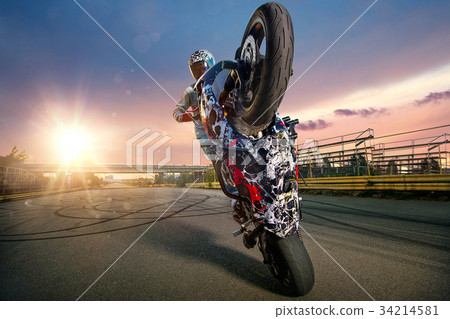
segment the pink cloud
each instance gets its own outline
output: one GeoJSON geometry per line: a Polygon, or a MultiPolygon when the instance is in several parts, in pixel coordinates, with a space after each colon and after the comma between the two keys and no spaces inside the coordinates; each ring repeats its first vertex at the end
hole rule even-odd
{"type": "Polygon", "coordinates": [[[367,117],[372,115],[385,113],[386,109],[383,108],[379,109],[371,107],[370,108],[360,109],[357,110],[353,109],[337,109],[334,111],[334,115],[337,116],[353,116],[357,115],[363,117],[367,117]]]}
{"type": "Polygon", "coordinates": [[[299,130],[308,131],[324,129],[332,125],[332,123],[326,121],[321,119],[315,120],[317,121],[310,120],[306,122],[302,122],[296,125],[299,130]]]}
{"type": "Polygon", "coordinates": [[[450,90],[446,90],[448,91],[438,92],[432,92],[422,99],[418,100],[415,100],[415,104],[418,106],[420,106],[431,103],[439,103],[439,101],[445,99],[449,99],[450,97],[450,90]]]}

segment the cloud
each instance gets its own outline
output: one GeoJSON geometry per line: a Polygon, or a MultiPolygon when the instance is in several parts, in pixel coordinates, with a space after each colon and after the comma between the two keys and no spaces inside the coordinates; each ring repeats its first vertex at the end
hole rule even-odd
{"type": "Polygon", "coordinates": [[[418,106],[421,106],[430,103],[434,102],[435,103],[439,103],[439,100],[445,99],[449,99],[450,97],[450,88],[449,90],[441,92],[432,92],[428,94],[425,98],[419,100],[415,100],[415,104],[418,106]]]}
{"type": "Polygon", "coordinates": [[[308,130],[315,130],[324,129],[332,125],[332,124],[321,119],[315,120],[317,121],[310,120],[306,122],[302,122],[296,125],[299,130],[307,131],[308,130]]]}
{"type": "Polygon", "coordinates": [[[370,108],[360,109],[354,110],[356,109],[337,109],[334,111],[334,115],[337,116],[353,116],[357,115],[362,117],[366,117],[377,114],[381,114],[385,113],[386,109],[384,108],[379,109],[371,107],[370,108]]]}
{"type": "Polygon", "coordinates": [[[351,116],[359,114],[356,111],[348,109],[336,109],[334,112],[335,115],[338,116],[351,116]]]}

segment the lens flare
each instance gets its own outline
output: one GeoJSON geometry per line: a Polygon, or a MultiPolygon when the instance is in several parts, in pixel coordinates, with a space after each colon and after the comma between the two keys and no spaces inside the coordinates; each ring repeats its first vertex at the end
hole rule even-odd
{"type": "Polygon", "coordinates": [[[61,161],[65,163],[70,163],[78,161],[82,161],[87,159],[87,153],[89,146],[88,144],[89,140],[87,134],[80,129],[73,128],[68,130],[63,129],[57,133],[56,142],[56,149],[61,161]]]}

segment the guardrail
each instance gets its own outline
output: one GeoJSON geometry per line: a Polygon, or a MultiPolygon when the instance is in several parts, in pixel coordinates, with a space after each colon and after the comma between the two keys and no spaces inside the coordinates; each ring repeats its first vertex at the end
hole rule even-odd
{"type": "MultiPolygon", "coordinates": [[[[450,174],[444,175],[407,175],[381,176],[337,177],[315,178],[305,179],[307,186],[299,180],[299,187],[300,191],[305,189],[310,190],[345,190],[350,191],[373,190],[379,191],[382,190],[409,191],[450,191],[450,174]]],[[[210,184],[206,183],[196,183],[191,187],[198,188],[220,188],[218,181],[210,184]]],[[[188,183],[186,186],[192,185],[188,183]]]]}
{"type": "Polygon", "coordinates": [[[306,185],[301,181],[299,183],[299,189],[322,190],[347,190],[351,191],[368,190],[378,190],[413,191],[450,191],[450,174],[446,174],[444,175],[406,175],[380,176],[338,177],[312,178],[305,179],[306,185]]]}
{"type": "Polygon", "coordinates": [[[221,188],[219,182],[214,182],[210,183],[204,182],[198,182],[196,183],[186,183],[186,187],[201,188],[210,188],[219,189],[221,188]]]}

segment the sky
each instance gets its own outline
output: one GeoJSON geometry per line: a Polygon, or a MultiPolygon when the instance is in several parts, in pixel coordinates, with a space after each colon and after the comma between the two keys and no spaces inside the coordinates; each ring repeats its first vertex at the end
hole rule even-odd
{"type": "MultiPolygon", "coordinates": [[[[186,87],[193,82],[187,64],[189,55],[199,49],[207,49],[213,53],[217,61],[233,58],[251,14],[265,1],[210,0],[199,1],[104,0],[0,0],[0,155],[7,155],[15,145],[29,155],[28,162],[44,163],[61,161],[74,148],[67,136],[76,131],[84,136],[83,152],[85,158],[100,163],[126,163],[126,141],[146,128],[170,138],[157,152],[155,158],[165,158],[170,145],[170,164],[194,164],[192,149],[194,136],[192,123],[176,123],[172,117],[174,106],[186,87]]],[[[376,136],[450,124],[450,2],[427,0],[416,1],[372,0],[322,0],[280,0],[292,17],[295,39],[294,72],[279,110],[282,116],[288,115],[301,121],[297,127],[300,142],[306,139],[318,140],[373,128],[376,136]],[[349,29],[353,22],[372,4],[371,8],[349,29]]],[[[448,128],[436,133],[446,133],[448,128]]]]}

